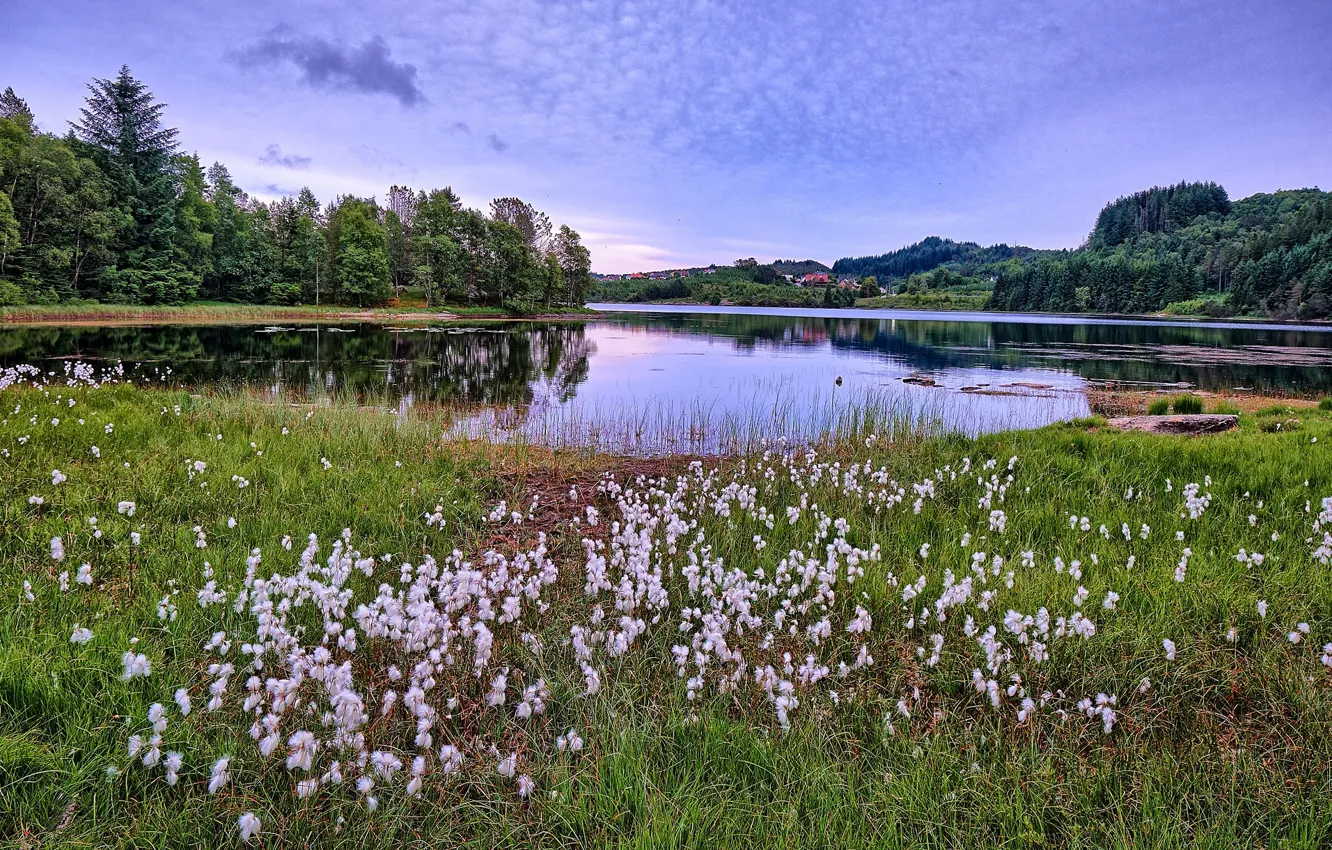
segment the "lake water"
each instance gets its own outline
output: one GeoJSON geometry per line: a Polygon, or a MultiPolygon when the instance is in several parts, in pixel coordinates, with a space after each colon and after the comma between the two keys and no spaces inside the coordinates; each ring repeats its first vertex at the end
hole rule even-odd
{"type": "Polygon", "coordinates": [[[742,436],[799,436],[820,430],[866,404],[881,412],[920,417],[972,432],[1039,425],[1088,413],[1084,391],[1090,383],[1179,384],[1208,389],[1292,390],[1307,393],[1332,390],[1332,329],[1323,327],[1099,320],[1065,317],[852,310],[802,310],[594,305],[609,312],[586,322],[456,323],[406,327],[359,324],[266,328],[255,326],[11,326],[0,328],[0,364],[35,363],[59,370],[61,360],[122,361],[131,374],[162,378],[183,386],[243,385],[275,398],[305,401],[340,396],[384,406],[439,405],[453,410],[458,427],[574,442],[596,442],[644,452],[713,449],[742,436]]]}

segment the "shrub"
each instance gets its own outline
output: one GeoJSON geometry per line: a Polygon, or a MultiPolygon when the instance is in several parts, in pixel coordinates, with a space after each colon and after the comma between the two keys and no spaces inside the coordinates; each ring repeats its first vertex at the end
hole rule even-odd
{"type": "Polygon", "coordinates": [[[1332,411],[1332,397],[1325,397],[1318,402],[1318,409],[1324,411],[1332,411]]]}
{"type": "Polygon", "coordinates": [[[1182,395],[1174,398],[1172,402],[1172,406],[1174,414],[1198,414],[1203,412],[1203,403],[1201,399],[1192,395],[1182,395]]]}
{"type": "Polygon", "coordinates": [[[1170,409],[1170,400],[1163,398],[1152,401],[1147,408],[1147,414],[1156,416],[1168,414],[1170,409]]]}
{"type": "Polygon", "coordinates": [[[24,300],[23,293],[19,286],[12,282],[7,280],[0,280],[0,306],[16,306],[22,304],[24,300]]]}

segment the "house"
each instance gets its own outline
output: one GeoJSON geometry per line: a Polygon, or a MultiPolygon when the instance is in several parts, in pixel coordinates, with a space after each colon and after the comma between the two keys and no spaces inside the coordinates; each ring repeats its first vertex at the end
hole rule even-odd
{"type": "Polygon", "coordinates": [[[630,275],[629,274],[628,279],[643,279],[646,277],[641,273],[634,273],[630,275]]]}
{"type": "Polygon", "coordinates": [[[827,273],[807,273],[802,279],[803,282],[809,284],[820,284],[827,285],[829,282],[829,277],[827,273]]]}

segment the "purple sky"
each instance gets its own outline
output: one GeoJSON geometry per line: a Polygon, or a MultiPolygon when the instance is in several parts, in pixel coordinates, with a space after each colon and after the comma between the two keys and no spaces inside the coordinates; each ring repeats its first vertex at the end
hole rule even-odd
{"type": "Polygon", "coordinates": [[[1122,193],[1178,180],[1217,180],[1236,198],[1264,190],[1332,185],[1332,4],[1329,0],[1079,1],[1074,0],[815,2],[543,2],[492,0],[429,3],[94,2],[17,0],[0,29],[0,81],[28,99],[44,129],[63,133],[93,76],[110,77],[124,62],[164,100],[186,148],[227,164],[243,187],[263,198],[309,185],[323,201],[341,193],[382,195],[394,181],[423,189],[451,184],[471,206],[483,207],[495,196],[518,195],[583,233],[598,271],[616,272],[730,261],[741,256],[821,259],[887,251],[930,235],[1047,247],[1076,247],[1105,202],[1122,193]]]}

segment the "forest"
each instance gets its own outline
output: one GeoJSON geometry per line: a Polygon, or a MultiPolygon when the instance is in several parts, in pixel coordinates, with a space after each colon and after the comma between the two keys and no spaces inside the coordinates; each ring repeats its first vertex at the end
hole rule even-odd
{"type": "Polygon", "coordinates": [[[1169,313],[1217,316],[1251,315],[1283,319],[1324,319],[1332,315],[1332,193],[1306,189],[1257,194],[1231,203],[1224,189],[1215,183],[1183,183],[1169,187],[1157,187],[1115,200],[1103,208],[1085,245],[1076,251],[1035,253],[999,266],[988,310],[1112,313],[1169,313]]]}
{"type": "Polygon", "coordinates": [[[780,268],[814,263],[814,261],[778,261],[772,264],[762,264],[751,258],[736,260],[732,266],[717,266],[714,274],[658,279],[612,280],[597,281],[593,290],[593,300],[633,303],[684,303],[757,307],[854,307],[857,292],[833,287],[799,287],[787,282],[780,268]]]}
{"type": "Polygon", "coordinates": [[[393,185],[383,201],[344,194],[322,204],[309,189],[266,203],[237,187],[226,166],[180,150],[179,131],[164,122],[164,108],[147,87],[124,66],[114,78],[93,80],[80,115],[63,136],[39,131],[29,105],[9,87],[0,96],[0,305],[65,303],[91,300],[120,304],[180,304],[200,299],[251,304],[309,304],[384,305],[409,289],[431,306],[446,304],[486,305],[524,311],[546,306],[582,304],[590,281],[591,255],[574,229],[554,226],[548,216],[517,198],[494,199],[486,212],[467,208],[450,188],[421,191],[393,185]]]}
{"type": "Polygon", "coordinates": [[[914,274],[927,272],[946,265],[952,270],[966,276],[973,276],[983,269],[993,264],[1032,253],[1033,249],[1003,244],[983,247],[973,242],[960,242],[931,235],[919,242],[881,255],[842,258],[833,263],[832,272],[839,275],[873,276],[884,281],[905,279],[914,274]]]}

